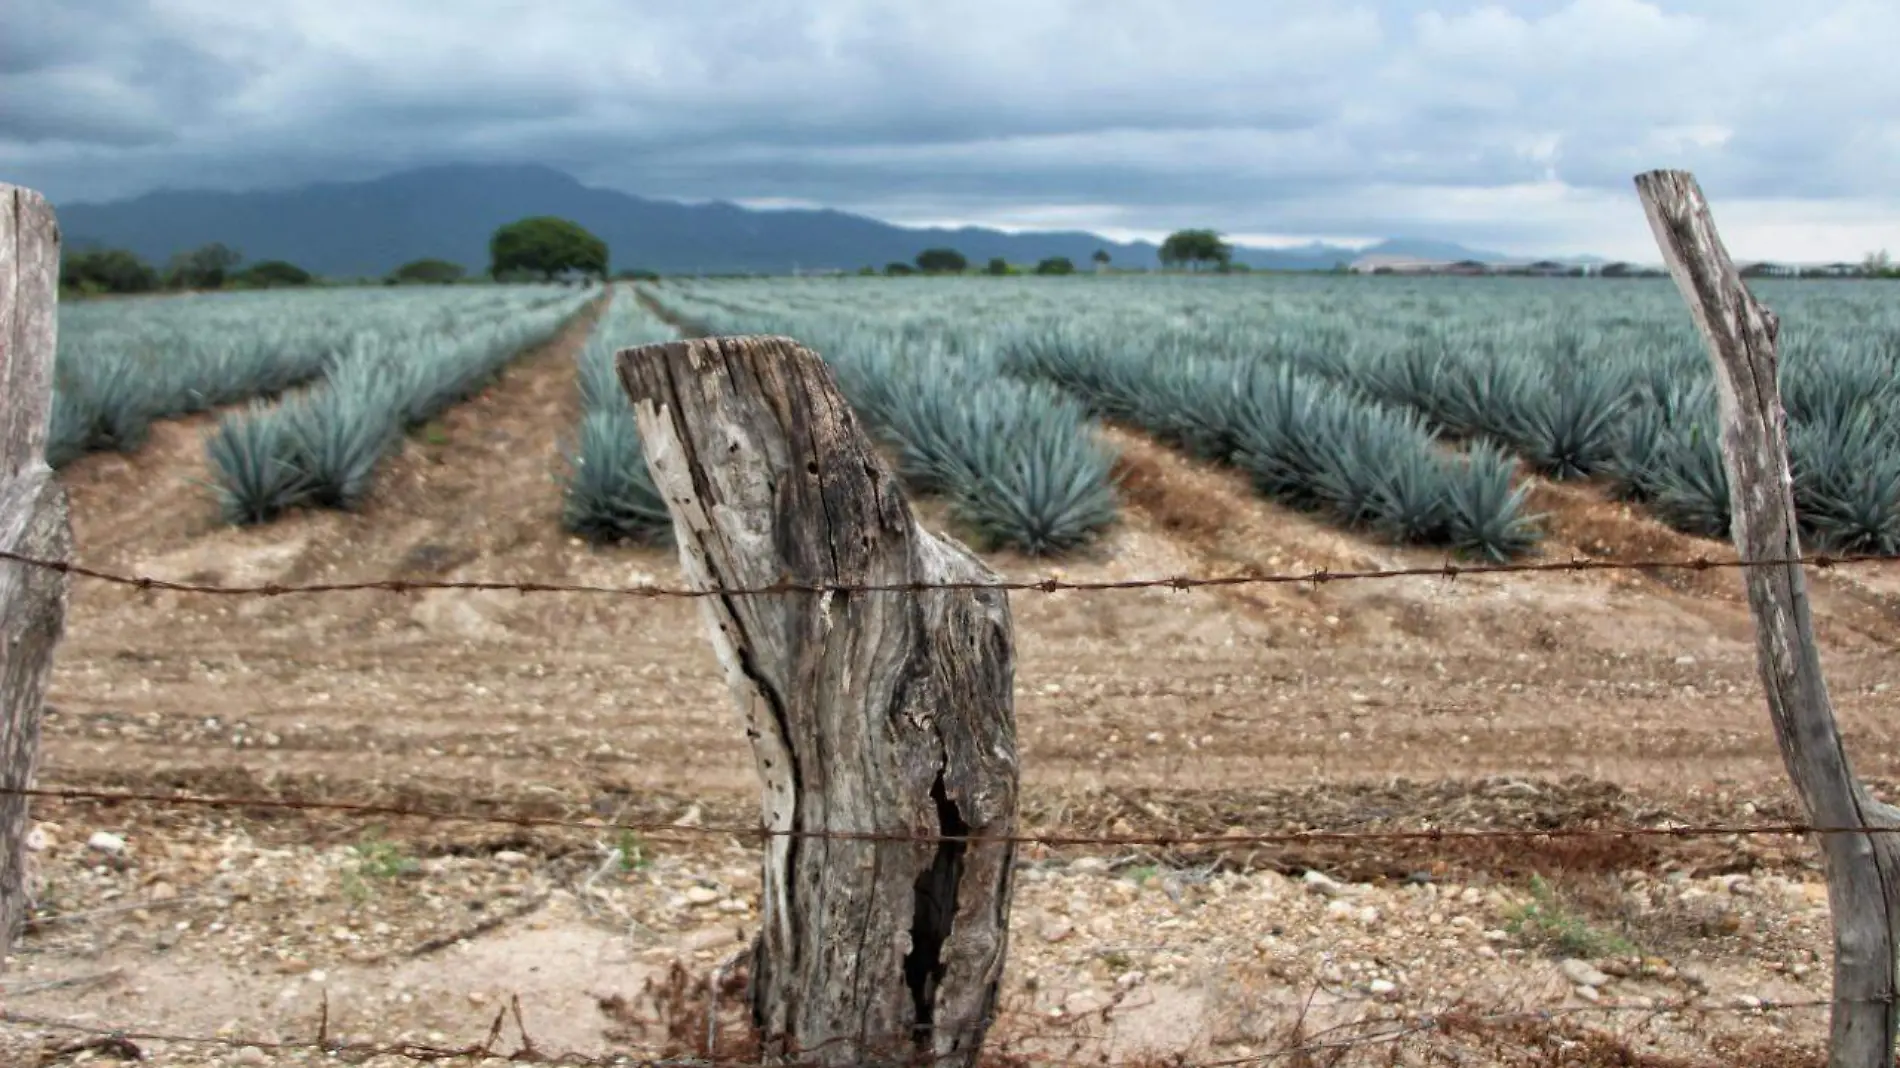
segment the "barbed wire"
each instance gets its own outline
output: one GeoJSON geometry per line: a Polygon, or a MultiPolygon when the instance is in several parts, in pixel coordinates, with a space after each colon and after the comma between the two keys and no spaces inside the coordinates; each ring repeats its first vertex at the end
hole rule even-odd
{"type": "Polygon", "coordinates": [[[1511,563],[1445,563],[1441,565],[1337,571],[1278,572],[1245,571],[1234,575],[1208,576],[1181,575],[1115,580],[1074,580],[1052,577],[1022,580],[873,583],[817,583],[788,580],[753,586],[699,588],[652,583],[617,585],[505,580],[434,580],[397,578],[302,584],[219,585],[115,572],[0,549],[0,560],[141,590],[206,595],[271,597],[359,592],[413,593],[436,590],[612,595],[657,598],[694,598],[839,593],[888,593],[972,590],[1051,593],[1161,589],[1186,590],[1263,585],[1289,585],[1424,578],[1454,579],[1484,575],[1615,571],[1744,569],[1801,566],[1825,570],[1842,567],[1900,563],[1900,557],[1876,554],[1817,555],[1746,560],[1705,556],[1616,560],[1584,559],[1511,563]]]}
{"type": "MultiPolygon", "coordinates": [[[[628,831],[657,839],[719,837],[878,842],[1038,845],[1048,847],[1101,846],[1146,846],[1169,849],[1365,842],[1440,842],[1543,839],[1711,838],[1900,833],[1900,826],[1834,826],[1788,823],[1522,828],[1430,828],[1383,830],[1310,830],[1216,834],[1084,835],[1037,833],[950,835],[919,831],[865,831],[822,829],[776,829],[755,825],[707,825],[658,820],[631,821],[532,815],[524,812],[502,813],[461,812],[386,803],[315,799],[174,794],[53,787],[0,788],[0,795],[107,804],[148,803],[162,806],[330,812],[369,816],[555,829],[628,831]]],[[[506,809],[509,800],[489,797],[472,802],[506,809]]]]}
{"type": "MultiPolygon", "coordinates": [[[[520,1063],[591,1066],[641,1065],[662,1068],[757,1066],[758,1055],[722,1056],[706,1051],[682,1054],[549,1052],[538,1048],[526,1031],[518,996],[500,1010],[482,1042],[451,1046],[416,1041],[336,1040],[328,1037],[327,1008],[319,1037],[306,1040],[274,1040],[226,1035],[198,1035],[128,1027],[110,1027],[8,1010],[0,1012],[0,1022],[76,1034],[117,1044],[146,1042],[279,1052],[319,1052],[335,1057],[391,1056],[423,1064],[470,1058],[500,1059],[520,1063]],[[512,1010],[518,1032],[519,1048],[507,1054],[497,1050],[505,1021],[512,1010]]],[[[1889,999],[1766,1001],[1748,1004],[1713,1004],[1678,1001],[1625,1005],[1594,1004],[1487,1012],[1451,1010],[1346,1021],[1276,1047],[1242,1056],[1211,1060],[1172,1062],[1172,1068],[1242,1068],[1367,1047],[1383,1046],[1446,1029],[1552,1023],[1587,1016],[1697,1017],[1756,1016],[1781,1012],[1810,1011],[1854,1004],[1891,1004],[1889,999]]],[[[1015,1044],[1034,1041],[1087,1040],[1098,1036],[1061,1034],[1008,1037],[1000,1054],[1015,1063],[1080,1067],[1083,1061],[1059,1059],[1017,1049],[1015,1044]]],[[[908,1047],[895,1055],[901,1063],[920,1066],[947,1059],[962,1060],[966,1053],[927,1054],[908,1047]]],[[[800,1055],[773,1060],[784,1068],[813,1068],[821,1062],[813,1049],[800,1055]]],[[[1073,1016],[1102,1017],[1102,1009],[1073,1016]]]]}

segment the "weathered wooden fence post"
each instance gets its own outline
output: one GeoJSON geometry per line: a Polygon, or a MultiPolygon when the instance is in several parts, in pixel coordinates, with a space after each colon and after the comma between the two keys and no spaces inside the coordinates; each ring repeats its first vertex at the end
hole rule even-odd
{"type": "MultiPolygon", "coordinates": [[[[799,1057],[830,1065],[926,1062],[952,1068],[973,1064],[988,1028],[1005,960],[1019,781],[1013,714],[1013,628],[1002,590],[954,589],[716,594],[702,599],[709,634],[739,706],[762,780],[766,841],[762,930],[753,952],[751,1008],[771,1058],[799,1057]]],[[[620,377],[634,405],[650,469],[672,512],[684,573],[699,591],[743,589],[784,583],[827,586],[993,583],[997,577],[963,546],[925,531],[817,355],[785,337],[723,337],[626,349],[617,354],[620,377]]]]}
{"type": "MultiPolygon", "coordinates": [[[[1785,414],[1778,389],[1776,343],[1779,320],[1748,293],[1720,239],[1702,191],[1692,175],[1678,171],[1655,171],[1636,176],[1636,186],[1660,248],[1711,352],[1720,400],[1722,450],[1730,487],[1733,539],[1743,561],[1796,560],[1800,555],[1785,414]]],[[[1757,633],[1759,667],[1779,748],[1811,823],[1824,828],[1900,827],[1900,811],[1875,800],[1852,772],[1823,677],[1802,567],[1789,563],[1744,568],[1747,596],[1757,633]]],[[[1820,835],[1835,935],[1834,987],[1829,1062],[1833,1068],[1891,1068],[1896,1036],[1896,975],[1900,904],[1900,840],[1892,833],[1834,833],[1820,835]]]]}
{"type": "MultiPolygon", "coordinates": [[[[60,240],[51,205],[33,191],[0,183],[0,551],[41,559],[67,561],[72,548],[66,496],[44,459],[52,405],[60,240]]],[[[0,792],[30,788],[37,766],[42,705],[56,646],[64,631],[69,580],[66,573],[0,559],[0,792]]],[[[27,894],[28,799],[17,793],[0,793],[0,955],[7,953],[24,917],[27,894]]]]}

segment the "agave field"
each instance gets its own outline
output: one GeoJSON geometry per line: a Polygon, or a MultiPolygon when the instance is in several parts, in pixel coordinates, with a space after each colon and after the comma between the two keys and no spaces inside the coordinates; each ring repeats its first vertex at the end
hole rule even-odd
{"type": "Polygon", "coordinates": [[[134,451],[144,443],[152,423],[248,400],[271,397],[324,376],[356,338],[421,336],[507,315],[533,300],[550,299],[544,290],[498,291],[489,287],[433,289],[348,289],[206,295],[127,301],[72,302],[61,304],[54,418],[46,457],[56,469],[91,451],[134,451]]]}
{"type": "MultiPolygon", "coordinates": [[[[914,491],[946,498],[953,517],[980,547],[1049,555],[1084,545],[1114,521],[1118,511],[1112,476],[1116,455],[1101,440],[1086,401],[1054,383],[1009,373],[1012,334],[968,327],[990,316],[953,289],[920,292],[948,302],[891,302],[890,296],[910,296],[858,286],[804,286],[791,282],[664,286],[654,297],[691,334],[775,333],[797,338],[824,356],[853,410],[896,457],[898,473],[914,491]]],[[[969,297],[989,297],[983,290],[967,290],[969,297]]]]}
{"type": "Polygon", "coordinates": [[[340,337],[318,380],[274,404],[256,399],[243,410],[226,413],[206,438],[206,448],[224,519],[233,524],[265,523],[296,507],[356,508],[371,490],[376,467],[406,432],[427,422],[480,389],[513,358],[550,339],[598,293],[522,287],[487,290],[488,301],[460,315],[430,315],[418,304],[419,319],[394,320],[386,331],[357,330],[340,337]]]}
{"type": "MultiPolygon", "coordinates": [[[[1693,536],[1726,537],[1729,511],[1708,359],[1673,285],[1665,280],[1403,279],[1275,276],[1247,278],[670,280],[652,294],[692,331],[789,333],[831,361],[852,404],[901,457],[902,472],[916,489],[948,495],[957,513],[986,541],[1034,552],[1056,552],[1088,541],[1115,519],[1114,457],[1097,441],[1095,419],[1136,427],[1195,455],[1242,469],[1263,495],[1377,537],[1503,561],[1535,550],[1542,528],[1528,505],[1528,477],[1591,481],[1693,536]]],[[[1883,283],[1762,282],[1756,292],[1782,316],[1782,383],[1790,421],[1798,508],[1808,544],[1833,551],[1900,554],[1900,313],[1883,283]]]]}
{"type": "MultiPolygon", "coordinates": [[[[1244,473],[1263,496],[1381,539],[1503,561],[1535,551],[1543,530],[1529,503],[1532,478],[1589,482],[1693,536],[1726,537],[1729,511],[1708,358],[1668,280],[1399,279],[1323,276],[1113,277],[678,280],[616,291],[577,361],[581,418],[565,432],[564,528],[595,543],[666,541],[671,525],[647,471],[636,425],[611,365],[618,349],[688,333],[786,333],[817,349],[913,491],[943,498],[962,533],[980,546],[1054,555],[1087,545],[1117,521],[1116,455],[1100,430],[1109,421],[1244,473]]],[[[296,507],[354,508],[370,490],[378,464],[405,432],[472,394],[517,354],[549,338],[598,292],[488,286],[267,293],[63,306],[51,461],[58,467],[92,449],[136,450],[153,421],[232,404],[205,441],[212,479],[228,522],[261,523],[296,507]]],[[[1791,426],[1797,504],[1808,544],[1829,551],[1900,555],[1900,318],[1887,283],[1763,281],[1756,289],[1782,317],[1782,383],[1791,426]]]]}

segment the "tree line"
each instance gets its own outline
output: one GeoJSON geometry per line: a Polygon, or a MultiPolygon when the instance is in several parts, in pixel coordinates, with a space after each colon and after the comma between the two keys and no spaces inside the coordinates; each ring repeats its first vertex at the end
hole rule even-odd
{"type": "MultiPolygon", "coordinates": [[[[169,291],[240,290],[311,286],[322,282],[308,270],[284,260],[272,259],[246,264],[242,253],[218,241],[176,254],[160,269],[128,249],[80,246],[64,249],[61,256],[60,283],[63,295],[136,294],[169,291]]],[[[491,237],[487,278],[499,282],[564,281],[606,277],[610,254],[605,242],[571,221],[548,216],[524,218],[498,228],[491,237]]],[[[453,285],[469,278],[463,265],[443,258],[422,258],[399,265],[380,279],[385,284],[453,285]]]]}
{"type": "MultiPolygon", "coordinates": [[[[214,242],[176,254],[161,270],[125,248],[71,248],[61,257],[61,289],[70,295],[114,294],[297,287],[321,284],[311,272],[286,260],[270,259],[247,265],[239,250],[214,242]]],[[[500,226],[491,236],[486,278],[498,282],[573,281],[608,277],[610,258],[607,243],[575,222],[552,216],[531,216],[500,226]]],[[[1188,229],[1170,234],[1158,252],[1163,267],[1232,270],[1232,247],[1213,229],[1188,229]]],[[[443,258],[422,258],[400,265],[381,278],[385,284],[449,285],[469,280],[463,265],[443,258]]],[[[971,266],[963,254],[952,248],[931,248],[920,252],[913,263],[893,262],[882,270],[885,275],[968,273],[971,266]]],[[[1073,275],[1078,269],[1070,258],[1053,255],[1024,270],[1000,257],[990,259],[981,272],[989,275],[1034,274],[1048,276],[1073,275]]],[[[1113,259],[1108,251],[1099,248],[1090,258],[1096,271],[1107,270],[1113,259]]],[[[621,277],[654,277],[650,271],[622,271],[621,277]]],[[[878,274],[876,269],[866,266],[859,274],[878,274]]]]}

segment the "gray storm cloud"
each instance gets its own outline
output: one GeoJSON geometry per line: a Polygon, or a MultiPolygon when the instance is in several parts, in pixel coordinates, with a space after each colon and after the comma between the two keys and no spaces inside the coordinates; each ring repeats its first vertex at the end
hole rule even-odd
{"type": "Polygon", "coordinates": [[[1644,241],[1641,219],[1627,208],[1629,175],[1652,166],[1692,166],[1715,196],[1776,203],[1840,227],[1842,218],[1865,217],[1868,248],[1900,222],[1900,69],[1886,55],[1900,35],[1900,6],[1886,0],[1548,1],[1500,5],[1402,0],[970,0],[947,6],[900,0],[722,0],[717,5],[591,0],[550,5],[469,0],[450,9],[418,0],[295,0],[246,6],[219,0],[28,0],[0,11],[0,175],[70,202],[180,186],[243,187],[365,177],[403,166],[452,161],[539,161],[590,181],[652,196],[803,201],[920,219],[1027,220],[1141,231],[1204,223],[1238,234],[1443,236],[1504,246],[1573,248],[1644,241]]]}

